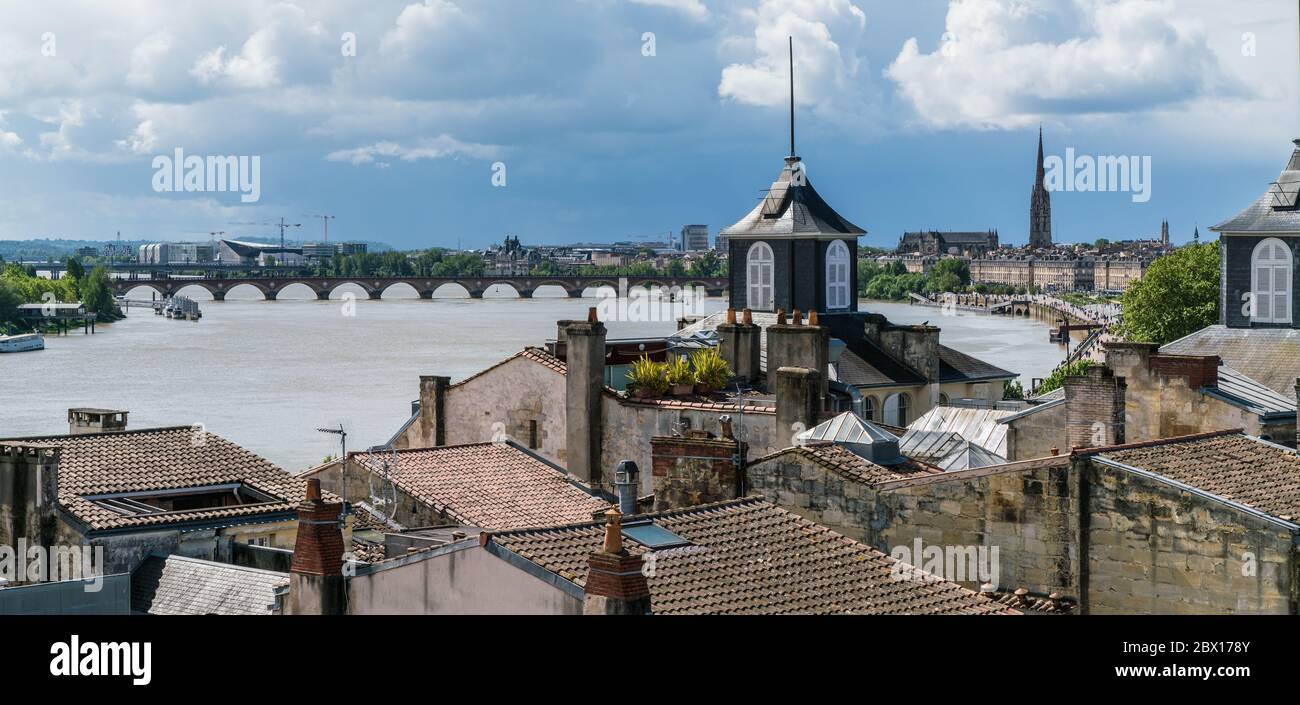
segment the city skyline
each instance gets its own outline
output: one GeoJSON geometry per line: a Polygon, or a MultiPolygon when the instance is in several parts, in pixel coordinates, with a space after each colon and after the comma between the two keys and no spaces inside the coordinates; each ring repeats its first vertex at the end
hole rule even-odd
{"type": "Polygon", "coordinates": [[[1058,243],[1155,237],[1166,219],[1175,245],[1232,214],[1235,205],[1267,185],[1279,148],[1296,135],[1294,5],[1278,0],[1217,8],[1213,3],[1079,2],[1071,6],[979,0],[900,8],[877,2],[699,2],[695,0],[600,2],[546,12],[432,1],[384,3],[367,14],[329,7],[250,3],[205,24],[203,8],[155,9],[129,23],[105,9],[76,3],[58,19],[17,11],[0,38],[11,49],[0,61],[0,159],[7,198],[0,208],[0,240],[29,238],[199,240],[215,229],[232,237],[271,236],[272,230],[231,225],[286,216],[304,222],[300,240],[319,239],[320,224],[300,214],[329,212],[332,239],[386,242],[399,249],[487,246],[512,233],[533,244],[661,238],[689,223],[708,223],[711,238],[753,206],[786,144],[785,36],[794,36],[800,154],[819,190],[868,231],[861,244],[890,249],[905,230],[997,230],[1006,244],[1025,244],[1037,127],[1042,123],[1048,159],[1068,154],[1150,158],[1150,200],[1136,204],[1123,192],[1054,192],[1052,238],[1058,243]],[[157,159],[174,153],[259,158],[260,184],[255,202],[236,192],[157,190],[157,159]],[[456,57],[455,78],[432,68],[456,57]],[[1068,58],[1088,55],[1087,74],[1068,58]]]}

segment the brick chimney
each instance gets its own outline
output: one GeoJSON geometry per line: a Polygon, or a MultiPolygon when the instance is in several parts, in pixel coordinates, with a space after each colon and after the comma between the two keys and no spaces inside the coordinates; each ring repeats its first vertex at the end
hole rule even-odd
{"type": "Polygon", "coordinates": [[[1157,353],[1150,356],[1150,366],[1153,371],[1167,377],[1181,377],[1186,378],[1190,389],[1195,390],[1205,387],[1216,387],[1218,383],[1218,370],[1222,360],[1216,355],[1197,356],[1193,355],[1176,355],[1164,353],[1157,353]]]}
{"type": "Polygon", "coordinates": [[[621,531],[621,514],[614,508],[606,512],[605,536],[602,548],[589,554],[583,613],[598,615],[651,615],[651,603],[647,580],[643,572],[644,560],[639,556],[633,556],[623,547],[621,531]]]}
{"type": "Polygon", "coordinates": [[[804,324],[801,315],[796,311],[791,323],[770,325],[767,329],[767,363],[769,392],[774,388],[774,371],[784,367],[795,367],[808,368],[819,373],[819,381],[816,403],[818,410],[822,409],[827,392],[828,381],[826,373],[829,362],[829,332],[824,326],[804,324]]]}
{"type": "Polygon", "coordinates": [[[732,369],[735,379],[743,386],[752,385],[758,381],[761,370],[760,353],[761,347],[761,328],[753,323],[751,311],[745,308],[741,320],[737,323],[734,309],[728,309],[727,322],[717,327],[720,354],[732,369]]]}
{"type": "Polygon", "coordinates": [[[1067,377],[1064,382],[1066,413],[1067,439],[1071,448],[1085,448],[1125,444],[1125,407],[1126,385],[1124,377],[1116,376],[1108,367],[1092,366],[1085,375],[1067,377]]]}
{"type": "Polygon", "coordinates": [[[596,486],[607,487],[611,484],[604,482],[601,464],[603,427],[602,418],[602,392],[604,388],[606,345],[606,328],[596,317],[596,309],[592,307],[587,321],[569,321],[564,327],[563,333],[567,371],[566,376],[566,441],[565,464],[569,473],[578,479],[596,486]]]}
{"type": "Polygon", "coordinates": [[[733,438],[714,438],[704,431],[691,431],[687,437],[657,436],[651,438],[653,484],[655,511],[664,511],[737,498],[741,492],[741,479],[736,463],[738,444],[733,438]]]}
{"type": "Polygon", "coordinates": [[[288,608],[289,614],[313,614],[336,615],[345,613],[346,591],[342,572],[344,548],[341,519],[342,503],[326,503],[322,498],[319,479],[307,479],[305,500],[298,505],[298,525],[290,571],[290,590],[288,608]]]}
{"type": "Polygon", "coordinates": [[[442,446],[446,444],[445,399],[450,383],[450,377],[422,375],[420,379],[419,396],[420,409],[419,426],[422,447],[442,446]]]}
{"type": "Polygon", "coordinates": [[[81,435],[96,434],[127,430],[128,411],[120,410],[85,408],[70,408],[67,414],[70,435],[81,435]]]}

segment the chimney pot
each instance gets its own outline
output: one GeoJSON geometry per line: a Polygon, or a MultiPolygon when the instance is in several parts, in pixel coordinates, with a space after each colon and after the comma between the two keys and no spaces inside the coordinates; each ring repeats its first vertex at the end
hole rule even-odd
{"type": "Polygon", "coordinates": [[[791,323],[797,326],[802,324],[802,316],[800,310],[796,308],[793,310],[792,315],[791,323]]]}
{"type": "Polygon", "coordinates": [[[808,325],[813,326],[819,326],[819,320],[817,310],[809,311],[808,318],[808,325]]]}
{"type": "Polygon", "coordinates": [[[587,322],[591,323],[595,323],[599,322],[597,310],[597,307],[589,307],[588,313],[587,322]]]}
{"type": "Polygon", "coordinates": [[[778,309],[776,312],[776,325],[782,325],[786,324],[786,315],[784,309],[778,309]]]}
{"type": "Polygon", "coordinates": [[[750,308],[744,308],[742,314],[742,323],[745,325],[753,325],[753,321],[752,312],[750,308]]]}
{"type": "Polygon", "coordinates": [[[732,325],[736,325],[736,312],[734,308],[728,308],[727,311],[726,323],[732,325]]]}
{"type": "Polygon", "coordinates": [[[1060,452],[1060,449],[1056,447],[1052,447],[1050,450],[1051,455],[1054,456],[1058,456],[1060,452]]]}
{"type": "Polygon", "coordinates": [[[606,522],[603,546],[603,552],[607,554],[621,554],[623,550],[621,531],[621,514],[617,508],[612,508],[605,512],[606,522]]]}
{"type": "Polygon", "coordinates": [[[307,480],[305,499],[308,501],[321,501],[321,489],[320,480],[317,478],[311,478],[307,480]]]}

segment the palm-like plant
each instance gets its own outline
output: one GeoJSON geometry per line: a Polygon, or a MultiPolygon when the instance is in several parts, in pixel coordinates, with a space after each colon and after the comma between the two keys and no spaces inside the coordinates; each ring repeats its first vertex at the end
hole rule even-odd
{"type": "Polygon", "coordinates": [[[695,352],[691,356],[691,365],[694,369],[695,382],[710,391],[724,389],[734,373],[716,348],[707,348],[695,352]]]}
{"type": "Polygon", "coordinates": [[[644,394],[652,396],[661,396],[666,392],[670,384],[668,376],[668,366],[664,363],[652,361],[648,356],[644,355],[631,364],[628,375],[630,385],[644,394]]]}

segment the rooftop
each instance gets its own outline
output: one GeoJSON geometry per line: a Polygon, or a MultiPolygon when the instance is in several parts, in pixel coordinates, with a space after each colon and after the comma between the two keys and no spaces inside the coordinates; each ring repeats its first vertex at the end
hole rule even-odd
{"type": "Polygon", "coordinates": [[[1147,471],[1292,523],[1300,519],[1300,457],[1293,450],[1235,432],[1226,432],[1135,444],[1096,451],[1099,456],[1127,466],[1147,471]]]}
{"type": "Polygon", "coordinates": [[[748,462],[750,466],[791,455],[796,455],[812,461],[830,471],[848,479],[872,485],[883,482],[915,477],[919,475],[930,474],[936,471],[916,463],[905,463],[886,466],[874,463],[839,445],[827,441],[805,445],[786,448],[748,462]]]}
{"type": "Polygon", "coordinates": [[[1300,196],[1300,140],[1294,140],[1295,147],[1286,165],[1276,179],[1255,202],[1230,219],[1212,227],[1212,231],[1230,235],[1240,233],[1300,233],[1300,211],[1297,207],[1300,196]]]}
{"type": "Polygon", "coordinates": [[[153,555],[145,559],[131,575],[131,608],[133,612],[160,615],[270,615],[275,601],[274,592],[277,586],[288,581],[288,574],[173,555],[165,556],[153,555]]]}
{"type": "MultiPolygon", "coordinates": [[[[609,508],[610,503],[592,495],[573,482],[563,470],[511,441],[506,441],[393,451],[397,466],[392,469],[394,484],[458,523],[496,530],[568,523],[589,520],[595,513],[609,508]]],[[[389,453],[373,454],[363,452],[348,454],[353,461],[373,471],[380,471],[389,453]]]]}
{"type": "Polygon", "coordinates": [[[779,176],[752,211],[734,224],[718,233],[731,239],[797,237],[833,237],[842,239],[846,236],[856,237],[865,234],[865,230],[846,220],[821,198],[806,177],[806,172],[800,158],[792,156],[786,158],[779,176]]]}
{"type": "MultiPolygon", "coordinates": [[[[625,519],[624,526],[644,518],[688,542],[684,545],[655,552],[653,576],[647,577],[653,612],[657,614],[1018,614],[1009,608],[957,584],[940,580],[899,580],[894,571],[894,558],[760,499],[750,498],[625,519]]],[[[511,552],[540,568],[580,587],[585,585],[589,554],[603,545],[604,523],[589,523],[490,534],[484,541],[489,550],[511,552]]],[[[633,554],[646,554],[647,548],[629,536],[623,546],[633,554]]]]}
{"type": "Polygon", "coordinates": [[[1296,379],[1300,376],[1300,330],[1285,328],[1228,328],[1222,325],[1212,325],[1161,347],[1159,352],[1188,355],[1218,355],[1226,366],[1254,380],[1261,382],[1270,389],[1284,396],[1293,397],[1296,379]]]}
{"type": "Polygon", "coordinates": [[[63,435],[15,439],[0,439],[0,446],[36,444],[59,447],[59,502],[68,513],[92,530],[176,524],[188,522],[232,519],[270,513],[289,513],[305,496],[305,483],[267,460],[215,434],[184,426],[78,435],[63,435]],[[242,486],[269,500],[223,506],[150,512],[147,508],[135,515],[92,500],[103,495],[136,495],[125,498],[133,505],[146,501],[136,493],[206,488],[237,493],[242,486]]]}

